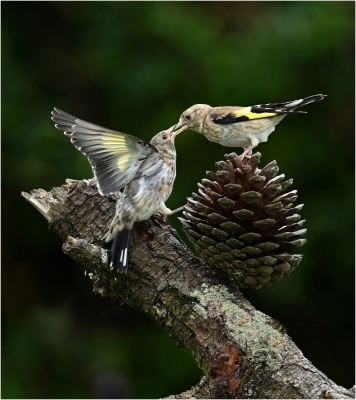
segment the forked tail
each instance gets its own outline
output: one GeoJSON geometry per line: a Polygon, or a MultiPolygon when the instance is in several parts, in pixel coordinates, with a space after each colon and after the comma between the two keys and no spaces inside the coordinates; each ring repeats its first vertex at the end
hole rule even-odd
{"type": "Polygon", "coordinates": [[[296,108],[318,101],[322,100],[327,96],[322,94],[318,94],[316,95],[309,96],[305,98],[282,103],[273,103],[263,104],[256,106],[252,107],[252,111],[260,113],[261,112],[265,112],[268,110],[271,112],[276,112],[280,114],[290,114],[307,113],[304,111],[292,111],[296,108]]]}
{"type": "Polygon", "coordinates": [[[322,94],[316,94],[318,95],[314,95],[306,97],[306,98],[288,102],[284,103],[281,103],[279,108],[283,110],[291,110],[314,102],[322,100],[327,96],[322,94]]]}

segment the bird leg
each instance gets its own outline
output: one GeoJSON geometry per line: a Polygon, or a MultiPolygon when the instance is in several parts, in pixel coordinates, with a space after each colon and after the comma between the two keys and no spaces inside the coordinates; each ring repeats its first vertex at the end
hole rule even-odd
{"type": "Polygon", "coordinates": [[[184,206],[181,207],[177,209],[173,210],[173,211],[166,207],[164,203],[163,204],[161,208],[158,212],[161,213],[164,217],[169,216],[184,209],[184,206]]]}
{"type": "Polygon", "coordinates": [[[241,154],[240,158],[242,161],[244,157],[248,158],[251,158],[252,154],[252,149],[256,147],[259,143],[259,141],[256,137],[252,137],[254,138],[251,138],[251,145],[247,148],[243,148],[246,150],[241,154]]]}
{"type": "Polygon", "coordinates": [[[242,160],[246,157],[247,158],[251,158],[252,154],[252,148],[254,147],[249,147],[240,155],[240,159],[242,160]]]}
{"type": "Polygon", "coordinates": [[[184,208],[184,206],[180,207],[170,212],[172,213],[169,215],[171,215],[178,212],[183,210],[184,208]]]}

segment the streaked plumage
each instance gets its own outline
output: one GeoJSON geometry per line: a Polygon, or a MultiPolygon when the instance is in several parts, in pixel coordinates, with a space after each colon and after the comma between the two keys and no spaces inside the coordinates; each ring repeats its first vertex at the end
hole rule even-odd
{"type": "Polygon", "coordinates": [[[128,265],[128,249],[130,232],[135,222],[145,220],[158,211],[169,216],[172,212],[164,204],[171,193],[176,174],[176,153],[174,143],[175,136],[182,131],[185,127],[173,132],[173,127],[154,136],[149,143],[127,134],[105,128],[82,120],[55,108],[52,113],[55,126],[71,138],[71,142],[87,157],[91,165],[101,196],[117,192],[124,187],[121,199],[117,201],[115,216],[102,243],[103,246],[112,243],[109,253],[109,264],[121,272],[126,272],[128,265]]]}
{"type": "Polygon", "coordinates": [[[274,131],[275,127],[286,115],[290,114],[305,113],[304,111],[293,111],[294,109],[316,101],[322,100],[326,95],[318,94],[301,99],[282,103],[273,103],[244,107],[234,106],[214,107],[204,104],[196,104],[186,110],[181,116],[177,128],[185,126],[194,131],[203,134],[208,140],[230,147],[243,147],[245,150],[241,157],[243,157],[261,142],[266,142],[270,134],[274,131]]]}

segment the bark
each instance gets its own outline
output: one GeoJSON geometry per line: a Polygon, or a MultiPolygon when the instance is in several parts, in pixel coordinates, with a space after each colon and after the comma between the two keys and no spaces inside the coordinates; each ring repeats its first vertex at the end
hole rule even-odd
{"type": "Polygon", "coordinates": [[[131,237],[129,252],[130,260],[129,269],[126,274],[119,274],[108,267],[106,251],[96,245],[104,235],[115,211],[115,203],[121,196],[101,196],[97,191],[94,181],[75,181],[67,180],[67,184],[50,192],[41,189],[21,194],[49,220],[49,229],[64,241],[63,251],[84,266],[93,282],[94,292],[110,298],[116,303],[125,303],[142,311],[164,327],[169,334],[176,339],[178,345],[187,349],[194,357],[205,375],[197,385],[186,392],[169,398],[354,398],[354,388],[348,390],[337,385],[311,364],[275,320],[257,310],[243,297],[236,284],[192,254],[166,220],[157,214],[149,220],[135,225],[131,237]]]}

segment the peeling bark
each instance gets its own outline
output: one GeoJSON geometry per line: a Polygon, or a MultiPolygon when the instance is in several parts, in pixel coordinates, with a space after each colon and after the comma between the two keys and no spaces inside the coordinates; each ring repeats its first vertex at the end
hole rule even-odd
{"type": "Polygon", "coordinates": [[[64,241],[63,251],[84,266],[93,282],[94,292],[104,297],[109,297],[116,303],[126,302],[130,306],[139,309],[165,328],[169,335],[176,339],[178,345],[187,349],[194,357],[206,376],[193,388],[183,393],[168,398],[331,398],[355,398],[354,388],[349,390],[337,385],[311,364],[274,319],[258,311],[243,297],[236,284],[192,254],[165,219],[157,215],[146,221],[135,225],[131,236],[129,258],[130,262],[128,272],[121,275],[108,268],[106,251],[96,245],[104,235],[115,211],[115,203],[120,196],[101,196],[97,191],[94,181],[67,181],[67,185],[46,192],[41,189],[22,194],[49,222],[49,229],[64,241]]]}

